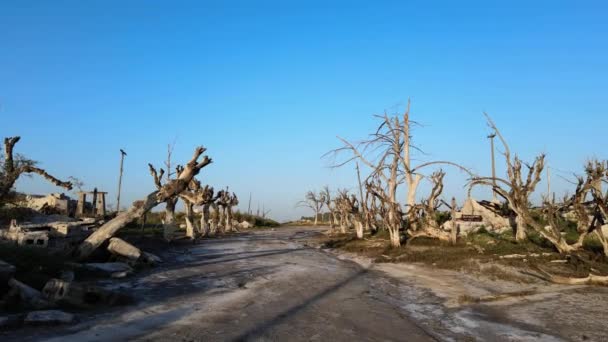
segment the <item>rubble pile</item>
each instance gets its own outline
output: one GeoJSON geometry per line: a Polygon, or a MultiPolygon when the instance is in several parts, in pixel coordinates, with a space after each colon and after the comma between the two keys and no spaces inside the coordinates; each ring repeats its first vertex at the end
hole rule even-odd
{"type": "Polygon", "coordinates": [[[0,259],[0,311],[10,310],[0,314],[0,328],[15,327],[26,325],[46,325],[69,324],[77,321],[76,316],[69,310],[82,310],[127,304],[132,301],[129,295],[95,285],[98,279],[115,279],[130,276],[137,268],[155,266],[163,261],[158,256],[144,251],[117,237],[112,237],[109,241],[106,254],[100,253],[90,260],[77,260],[72,252],[105,223],[106,218],[104,193],[96,190],[93,193],[93,203],[86,202],[86,192],[79,192],[79,202],[61,194],[53,194],[46,196],[26,196],[26,207],[36,211],[34,215],[22,220],[11,219],[9,226],[0,227],[0,243],[35,247],[36,252],[41,248],[40,264],[35,263],[33,267],[39,269],[45,255],[64,255],[55,265],[63,270],[48,271],[36,279],[36,288],[32,287],[33,281],[28,281],[24,275],[31,271],[29,265],[19,263],[18,258],[13,260],[17,267],[0,259]],[[7,316],[7,312],[17,312],[7,316]]]}

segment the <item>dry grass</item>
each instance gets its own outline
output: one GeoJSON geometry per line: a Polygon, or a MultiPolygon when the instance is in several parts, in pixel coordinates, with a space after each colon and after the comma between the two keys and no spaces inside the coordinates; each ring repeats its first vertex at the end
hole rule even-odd
{"type": "Polygon", "coordinates": [[[483,231],[478,233],[472,234],[453,245],[432,239],[419,238],[412,241],[409,245],[398,248],[390,248],[388,237],[384,234],[378,234],[374,236],[367,236],[362,240],[357,240],[353,234],[330,236],[323,238],[322,242],[325,247],[338,249],[368,257],[379,263],[420,263],[439,268],[461,271],[477,274],[481,274],[494,280],[504,280],[516,282],[530,282],[529,277],[510,270],[518,270],[533,274],[538,266],[556,275],[575,277],[586,277],[589,273],[600,274],[608,274],[608,264],[603,255],[592,250],[586,249],[575,255],[568,256],[560,255],[549,245],[532,237],[531,241],[517,243],[511,233],[495,234],[483,231]],[[551,262],[561,259],[559,263],[551,262]]]}

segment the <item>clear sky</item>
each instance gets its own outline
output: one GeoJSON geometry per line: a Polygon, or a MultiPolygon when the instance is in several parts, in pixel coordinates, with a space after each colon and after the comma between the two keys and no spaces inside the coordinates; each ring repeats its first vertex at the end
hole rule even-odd
{"type": "MultiPolygon", "coordinates": [[[[491,113],[514,150],[530,161],[537,152],[545,152],[556,175],[579,170],[588,157],[608,158],[603,141],[608,121],[608,6],[605,1],[485,1],[275,1],[0,1],[0,136],[22,135],[17,151],[34,159],[58,177],[77,176],[87,185],[111,192],[109,202],[115,204],[120,148],[127,150],[122,198],[125,205],[155,189],[147,170],[148,161],[158,165],[166,158],[166,144],[176,140],[174,160],[185,162],[196,145],[203,144],[215,162],[201,173],[201,180],[217,187],[228,186],[241,197],[241,208],[246,208],[250,191],[253,195],[253,208],[263,204],[279,220],[299,217],[306,210],[293,208],[306,191],[324,186],[356,188],[353,168],[331,170],[321,155],[339,145],[336,135],[355,140],[362,138],[376,126],[371,114],[401,110],[408,97],[412,100],[412,117],[426,126],[415,131],[415,142],[429,154],[420,159],[449,159],[470,167],[480,174],[489,174],[488,130],[481,112],[491,113]]],[[[448,168],[445,196],[464,197],[464,176],[448,168]]],[[[58,190],[33,177],[20,180],[18,190],[39,193],[58,190]]],[[[570,185],[555,175],[553,189],[562,192],[570,185]]]]}

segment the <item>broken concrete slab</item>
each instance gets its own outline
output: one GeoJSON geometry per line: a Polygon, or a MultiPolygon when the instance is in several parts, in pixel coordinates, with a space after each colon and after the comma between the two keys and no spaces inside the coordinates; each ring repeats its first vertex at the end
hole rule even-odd
{"type": "MultiPolygon", "coordinates": [[[[485,207],[479,202],[472,198],[468,198],[464,203],[462,208],[456,215],[456,222],[459,227],[461,234],[466,236],[469,233],[476,232],[482,227],[489,231],[500,233],[511,229],[511,223],[509,218],[501,216],[490,209],[485,207]],[[478,217],[480,221],[475,221],[465,220],[465,218],[470,218],[473,217],[478,217]]],[[[449,221],[444,225],[444,229],[451,230],[452,221],[449,221]]]]}
{"type": "Polygon", "coordinates": [[[239,222],[238,227],[244,229],[248,229],[253,227],[253,225],[247,221],[244,221],[240,223],[239,222]]]}
{"type": "Polygon", "coordinates": [[[34,311],[27,314],[24,321],[25,324],[36,325],[50,325],[69,324],[75,322],[75,315],[63,311],[57,310],[45,310],[43,311],[34,311]]]}
{"type": "Polygon", "coordinates": [[[80,308],[92,308],[102,306],[110,306],[114,305],[125,304],[131,301],[130,297],[120,293],[104,289],[93,285],[70,282],[58,279],[51,279],[45,286],[43,290],[44,295],[52,302],[61,305],[80,308]]]}

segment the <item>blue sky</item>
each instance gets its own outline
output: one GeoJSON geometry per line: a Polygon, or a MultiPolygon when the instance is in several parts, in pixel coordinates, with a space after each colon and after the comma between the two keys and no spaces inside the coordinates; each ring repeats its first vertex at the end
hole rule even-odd
{"type": "MultiPolygon", "coordinates": [[[[125,165],[123,204],[132,202],[155,188],[147,172],[148,161],[158,165],[165,159],[167,144],[176,140],[174,160],[185,161],[197,144],[205,145],[215,162],[201,173],[202,181],[220,187],[228,185],[241,197],[241,207],[246,208],[250,191],[253,195],[253,208],[263,204],[279,220],[299,217],[306,210],[293,208],[306,190],[324,186],[355,188],[356,180],[352,167],[332,171],[321,155],[339,145],[336,135],[357,141],[375,128],[373,113],[401,111],[409,96],[412,101],[412,117],[426,126],[415,131],[415,142],[429,154],[420,159],[448,159],[466,165],[481,174],[489,174],[489,150],[483,110],[491,114],[516,152],[529,161],[539,152],[547,152],[549,165],[556,170],[552,188],[559,193],[570,187],[557,174],[578,171],[588,157],[607,158],[602,141],[608,121],[606,95],[608,91],[608,6],[600,1],[470,1],[373,2],[369,1],[213,1],[0,1],[0,136],[22,135],[17,151],[37,160],[58,177],[77,176],[88,186],[110,191],[109,202],[115,203],[120,147],[129,152],[125,165]]],[[[456,195],[463,199],[465,176],[447,168],[445,197],[456,195]]],[[[57,190],[35,178],[23,178],[17,189],[35,193],[57,190]]]]}

